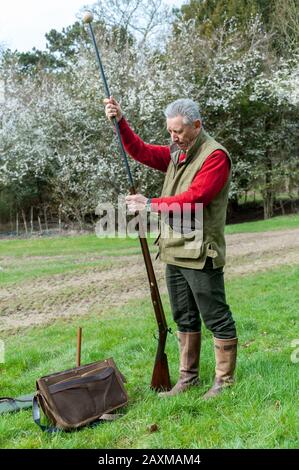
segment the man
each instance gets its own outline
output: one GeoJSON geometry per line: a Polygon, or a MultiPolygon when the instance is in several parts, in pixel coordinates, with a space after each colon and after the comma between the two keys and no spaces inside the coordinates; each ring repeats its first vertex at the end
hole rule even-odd
{"type": "Polygon", "coordinates": [[[166,263],[166,279],[174,321],[177,325],[180,348],[180,367],[179,380],[170,391],[159,393],[162,398],[176,395],[199,383],[199,365],[201,338],[201,318],[214,337],[215,357],[216,364],[214,384],[202,398],[206,399],[216,396],[227,386],[233,384],[237,350],[237,338],[235,324],[229,307],[226,303],[223,275],[223,267],[225,263],[225,246],[224,231],[230,179],[231,179],[231,160],[226,149],[205,132],[197,104],[189,99],[180,99],[170,104],[165,111],[167,126],[172,142],[171,146],[163,146],[146,144],[134,133],[123,116],[120,106],[114,98],[104,100],[106,116],[110,119],[115,117],[118,122],[124,146],[128,154],[141,163],[166,173],[161,198],[148,198],[140,194],[127,196],[126,201],[130,211],[140,211],[146,208],[164,214],[165,208],[175,206],[194,208],[196,203],[203,203],[203,222],[202,229],[181,230],[177,238],[178,227],[174,227],[173,219],[169,218],[168,225],[162,217],[162,236],[168,226],[167,235],[159,238],[160,259],[166,263]]]}

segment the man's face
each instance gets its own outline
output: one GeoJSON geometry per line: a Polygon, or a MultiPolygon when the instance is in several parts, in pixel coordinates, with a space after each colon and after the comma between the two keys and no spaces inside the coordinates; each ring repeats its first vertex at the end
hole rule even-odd
{"type": "Polygon", "coordinates": [[[172,142],[176,143],[181,150],[185,152],[191,147],[194,141],[198,135],[201,128],[201,124],[199,120],[194,122],[193,124],[184,124],[182,116],[177,116],[173,118],[167,118],[167,129],[171,137],[172,142]]]}

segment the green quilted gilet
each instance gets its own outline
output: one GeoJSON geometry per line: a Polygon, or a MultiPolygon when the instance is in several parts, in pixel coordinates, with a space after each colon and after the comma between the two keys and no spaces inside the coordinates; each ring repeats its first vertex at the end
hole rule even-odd
{"type": "MultiPolygon", "coordinates": [[[[159,247],[160,259],[166,263],[188,268],[199,269],[203,269],[207,256],[213,257],[213,264],[214,268],[224,266],[225,262],[225,243],[224,232],[228,199],[229,187],[231,176],[231,169],[227,183],[211,202],[205,207],[201,213],[202,224],[198,224],[186,233],[182,234],[180,229],[176,229],[174,225],[171,226],[165,222],[165,217],[161,214],[160,234],[157,241],[159,247]]],[[[195,176],[201,168],[208,156],[217,149],[221,149],[230,157],[226,149],[202,129],[194,144],[188,152],[183,162],[179,162],[179,157],[181,152],[176,145],[171,147],[171,161],[168,167],[163,187],[161,196],[171,196],[182,193],[187,190],[195,176]]]]}

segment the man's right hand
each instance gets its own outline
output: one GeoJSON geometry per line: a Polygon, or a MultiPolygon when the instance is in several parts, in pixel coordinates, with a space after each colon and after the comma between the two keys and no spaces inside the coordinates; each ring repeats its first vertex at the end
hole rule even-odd
{"type": "Polygon", "coordinates": [[[109,100],[108,98],[104,99],[105,109],[105,113],[108,119],[111,120],[115,117],[118,123],[122,118],[122,112],[121,108],[119,104],[114,98],[113,96],[110,96],[109,100]]]}

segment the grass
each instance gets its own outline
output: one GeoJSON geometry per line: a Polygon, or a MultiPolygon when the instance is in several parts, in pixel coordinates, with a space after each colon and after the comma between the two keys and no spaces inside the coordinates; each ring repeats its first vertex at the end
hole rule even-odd
{"type": "MultiPolygon", "coordinates": [[[[37,377],[75,366],[76,330],[79,324],[84,326],[83,335],[82,363],[87,363],[113,356],[119,368],[128,379],[127,388],[130,400],[122,418],[113,422],[104,423],[95,428],[85,428],[77,432],[48,435],[40,431],[31,419],[31,411],[25,410],[15,414],[2,415],[0,423],[0,448],[158,448],[296,448],[298,444],[298,365],[291,361],[292,348],[291,341],[297,337],[296,324],[298,313],[299,293],[298,289],[299,267],[286,267],[282,269],[232,280],[227,285],[227,294],[237,323],[240,342],[236,385],[211,402],[205,402],[200,398],[212,382],[214,365],[211,334],[204,330],[201,364],[202,386],[191,390],[180,396],[161,400],[149,387],[156,347],[153,334],[156,328],[149,299],[131,303],[121,308],[114,308],[99,316],[96,310],[84,319],[58,321],[50,326],[32,328],[17,334],[4,336],[6,351],[6,363],[1,365],[1,395],[15,396],[33,391],[37,377]],[[159,431],[151,433],[148,427],[156,422],[159,431]]],[[[178,356],[175,335],[168,335],[167,349],[172,379],[176,380],[178,356]]],[[[170,326],[174,327],[170,317],[168,302],[164,297],[164,304],[170,326]]]]}
{"type": "MultiPolygon", "coordinates": [[[[51,275],[60,274],[73,271],[82,272],[94,267],[104,269],[113,265],[115,256],[124,255],[130,255],[140,253],[139,239],[131,238],[99,238],[94,234],[72,236],[20,239],[6,239],[0,241],[0,284],[8,284],[51,275]]],[[[299,214],[275,217],[269,220],[230,225],[226,226],[226,234],[250,232],[259,232],[267,230],[277,230],[299,228],[299,214]]],[[[149,247],[152,252],[156,251],[150,238],[149,247]]]]}
{"type": "Polygon", "coordinates": [[[40,239],[31,238],[27,239],[0,240],[0,285],[20,282],[30,279],[36,279],[42,276],[46,276],[66,273],[71,271],[82,272],[94,267],[98,269],[104,269],[113,265],[115,257],[121,255],[130,255],[140,253],[140,249],[138,239],[115,238],[111,239],[98,238],[95,234],[90,234],[86,235],[80,235],[73,237],[52,237],[40,239]]]}
{"type": "Polygon", "coordinates": [[[299,228],[299,214],[293,214],[295,215],[281,216],[274,217],[270,219],[257,221],[253,222],[243,222],[245,223],[227,225],[225,230],[226,234],[240,233],[251,232],[249,233],[257,232],[261,232],[269,230],[281,230],[286,229],[299,228]]]}
{"type": "Polygon", "coordinates": [[[41,256],[62,256],[86,253],[104,253],[109,252],[110,255],[117,255],[119,250],[126,250],[131,248],[138,247],[138,240],[134,238],[98,238],[94,233],[76,236],[62,236],[38,238],[16,239],[5,239],[0,241],[0,256],[12,255],[16,257],[41,256]],[[117,245],[114,244],[117,239],[117,245]]]}
{"type": "MultiPolygon", "coordinates": [[[[298,363],[292,362],[291,357],[295,350],[291,342],[298,338],[299,266],[285,267],[263,273],[235,278],[226,283],[227,294],[237,325],[240,340],[236,385],[211,402],[204,402],[201,398],[213,381],[214,360],[211,334],[204,329],[201,362],[202,385],[170,400],[161,400],[149,387],[157,344],[153,336],[156,329],[150,298],[131,302],[120,308],[107,308],[104,312],[100,305],[85,316],[56,321],[51,325],[26,329],[0,335],[5,344],[5,363],[0,365],[1,388],[0,395],[18,396],[34,391],[36,378],[75,366],[77,326],[83,326],[82,363],[88,363],[112,356],[128,381],[129,405],[123,410],[124,416],[114,422],[103,423],[96,428],[85,428],[77,432],[48,435],[41,432],[33,422],[30,409],[13,414],[0,415],[0,448],[94,448],[98,449],[129,448],[157,449],[180,448],[238,448],[298,448],[298,363]],[[149,427],[156,423],[158,432],[150,432],[149,427]]],[[[115,263],[117,254],[129,255],[140,252],[138,241],[133,239],[99,239],[94,235],[19,240],[1,240],[0,245],[0,285],[14,284],[17,288],[27,280],[76,270],[80,273],[94,268],[103,269],[115,263]]],[[[226,227],[228,233],[294,228],[299,226],[299,215],[235,225],[226,227]]],[[[167,351],[172,380],[176,381],[178,374],[178,350],[175,335],[168,335],[167,351]]],[[[169,325],[175,330],[171,317],[168,299],[165,295],[163,301],[169,325]]]]}

